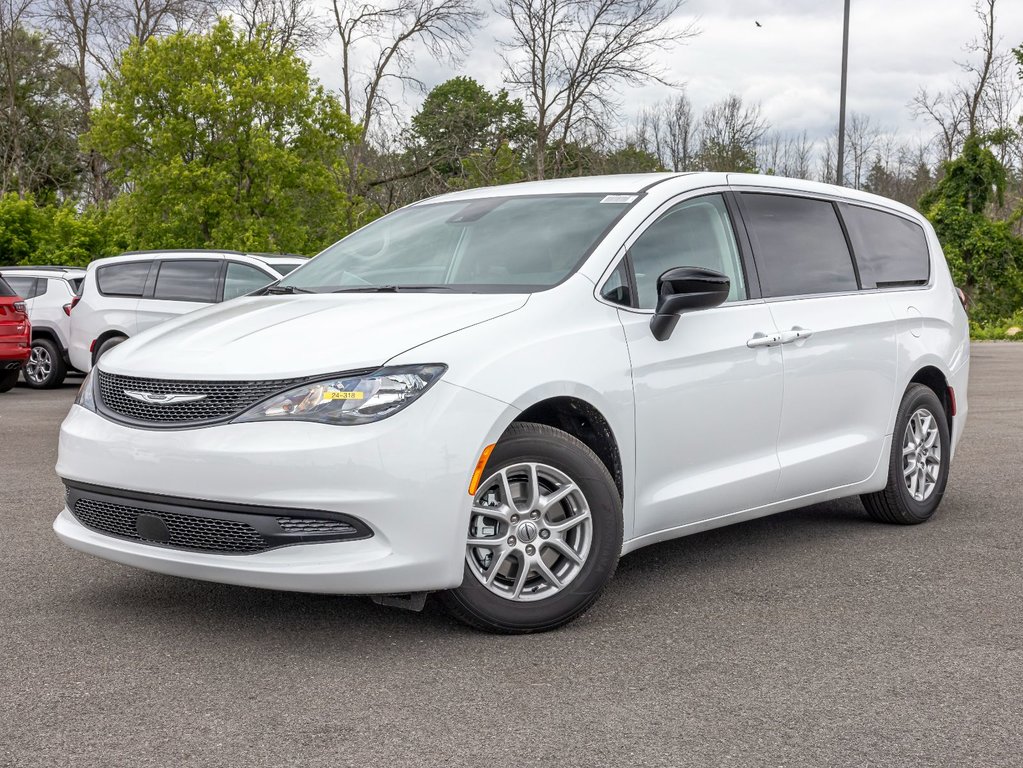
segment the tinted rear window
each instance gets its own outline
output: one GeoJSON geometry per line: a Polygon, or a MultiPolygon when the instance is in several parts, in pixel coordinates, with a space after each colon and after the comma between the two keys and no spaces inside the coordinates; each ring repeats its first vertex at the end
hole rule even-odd
{"type": "Polygon", "coordinates": [[[302,265],[300,263],[277,263],[268,265],[283,277],[302,265]]]}
{"type": "Polygon", "coordinates": [[[102,267],[97,269],[97,283],[100,291],[103,295],[130,297],[142,297],[150,268],[151,262],[130,262],[102,267]]]}
{"type": "Polygon", "coordinates": [[[155,286],[154,298],[159,299],[212,303],[217,300],[218,280],[221,264],[220,260],[194,260],[192,261],[165,261],[161,263],[155,286]]]}
{"type": "Polygon", "coordinates": [[[34,277],[9,276],[6,279],[8,284],[15,294],[24,299],[31,299],[43,293],[41,284],[46,282],[34,277]]]}
{"type": "Polygon", "coordinates": [[[865,287],[886,287],[900,285],[926,284],[929,278],[930,264],[925,233],[920,225],[905,218],[874,209],[853,205],[843,205],[842,213],[848,228],[865,287]]]}
{"type": "Polygon", "coordinates": [[[850,253],[834,206],[828,201],[772,194],[742,193],[745,206],[744,216],[755,250],[755,259],[764,297],[778,297],[854,291],[859,289],[850,253]]]}
{"type": "Polygon", "coordinates": [[[18,295],[3,278],[0,278],[0,297],[10,297],[18,295]]]}

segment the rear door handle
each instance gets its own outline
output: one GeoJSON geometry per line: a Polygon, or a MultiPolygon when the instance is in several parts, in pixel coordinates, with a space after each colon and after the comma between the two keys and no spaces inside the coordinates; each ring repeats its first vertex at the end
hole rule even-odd
{"type": "Polygon", "coordinates": [[[813,330],[803,328],[796,326],[790,330],[781,332],[780,335],[782,344],[786,344],[806,339],[813,335],[813,330]]]}
{"type": "Polygon", "coordinates": [[[757,332],[752,338],[747,341],[747,347],[751,348],[768,347],[776,346],[784,343],[781,332],[775,332],[768,334],[757,332]]]}

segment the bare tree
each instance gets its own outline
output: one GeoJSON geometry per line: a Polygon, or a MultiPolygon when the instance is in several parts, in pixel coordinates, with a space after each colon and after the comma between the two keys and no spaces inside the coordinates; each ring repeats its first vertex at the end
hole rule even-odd
{"type": "Polygon", "coordinates": [[[255,39],[260,28],[266,29],[263,39],[266,44],[279,51],[287,50],[304,51],[315,49],[324,39],[332,26],[320,18],[311,0],[234,0],[231,11],[250,39],[255,39]]]}
{"type": "Polygon", "coordinates": [[[759,104],[745,105],[738,95],[734,94],[708,108],[702,115],[699,133],[700,145],[698,163],[701,169],[715,171],[756,171],[756,151],[769,126],[762,116],[759,104]]]}
{"type": "Polygon", "coordinates": [[[614,115],[619,105],[616,91],[624,85],[636,85],[650,81],[672,84],[653,58],[658,51],[670,49],[698,33],[692,25],[675,24],[673,19],[685,0],[498,0],[494,10],[512,24],[511,36],[501,43],[509,88],[522,93],[536,120],[536,176],[543,179],[547,172],[547,152],[551,143],[562,152],[575,131],[598,135],[607,132],[607,118],[614,115]]]}
{"type": "Polygon", "coordinates": [[[462,59],[483,16],[472,0],[383,0],[379,2],[355,0],[332,0],[334,23],[341,45],[341,96],[346,112],[361,129],[365,138],[379,117],[380,109],[392,106],[384,86],[391,79],[405,85],[423,85],[411,74],[416,47],[424,47],[435,58],[457,62],[462,59]],[[368,71],[361,71],[356,64],[361,60],[369,60],[368,71]]]}
{"type": "Polygon", "coordinates": [[[109,63],[135,39],[141,44],[153,37],[163,36],[181,30],[187,30],[206,23],[215,12],[217,7],[214,0],[102,0],[102,14],[101,33],[106,44],[105,56],[96,50],[97,60],[109,63]]]}
{"type": "MultiPolygon", "coordinates": [[[[862,113],[852,113],[848,124],[847,137],[852,164],[852,186],[857,189],[862,188],[867,168],[865,167],[877,148],[881,133],[880,128],[872,123],[870,117],[862,113]]],[[[844,179],[838,183],[844,183],[844,179]]]]}
{"type": "Polygon", "coordinates": [[[24,194],[24,178],[18,171],[24,161],[24,151],[21,133],[20,107],[17,92],[22,76],[17,48],[17,38],[31,12],[32,0],[0,0],[0,65],[2,69],[3,109],[5,126],[3,148],[3,166],[2,191],[7,193],[16,183],[19,194],[24,194]]]}
{"type": "Polygon", "coordinates": [[[991,87],[995,81],[1006,81],[1005,74],[1012,69],[1009,56],[999,52],[999,40],[995,33],[997,0],[976,0],[975,12],[982,25],[981,36],[967,45],[967,52],[976,58],[958,64],[967,77],[953,83],[950,89],[933,94],[922,88],[909,104],[915,116],[924,118],[935,124],[938,129],[937,141],[942,159],[951,160],[959,151],[966,137],[1007,127],[1006,125],[991,125],[991,117],[997,118],[1002,110],[991,101],[1006,97],[1006,90],[991,87]]]}

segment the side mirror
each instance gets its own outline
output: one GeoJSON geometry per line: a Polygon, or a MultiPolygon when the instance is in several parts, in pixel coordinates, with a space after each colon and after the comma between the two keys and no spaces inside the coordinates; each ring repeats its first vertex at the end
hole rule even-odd
{"type": "Polygon", "coordinates": [[[651,322],[651,330],[656,340],[663,341],[670,337],[677,323],[681,313],[718,306],[726,300],[730,290],[730,280],[728,276],[713,270],[697,267],[677,267],[665,271],[657,280],[658,298],[656,310],[651,322]]]}

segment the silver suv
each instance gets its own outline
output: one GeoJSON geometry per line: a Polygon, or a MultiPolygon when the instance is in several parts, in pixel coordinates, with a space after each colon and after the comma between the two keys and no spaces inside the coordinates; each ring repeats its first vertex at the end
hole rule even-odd
{"type": "Polygon", "coordinates": [[[31,387],[41,389],[57,387],[63,382],[71,366],[68,355],[70,336],[70,312],[73,300],[85,277],[86,271],[80,268],[42,266],[38,267],[0,267],[0,274],[25,301],[32,328],[32,347],[31,356],[24,366],[23,372],[26,383],[31,387]]]}

